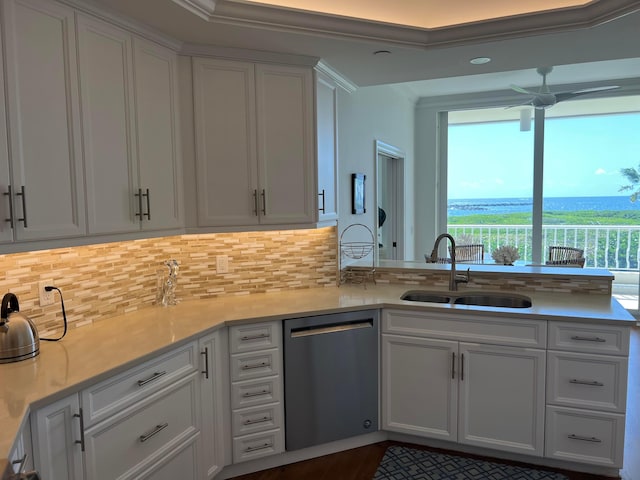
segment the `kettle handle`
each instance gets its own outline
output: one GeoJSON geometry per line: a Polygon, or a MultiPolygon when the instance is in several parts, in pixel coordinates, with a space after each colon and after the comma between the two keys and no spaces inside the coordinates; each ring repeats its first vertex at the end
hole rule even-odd
{"type": "Polygon", "coordinates": [[[17,297],[14,293],[6,293],[3,298],[0,309],[0,317],[4,320],[8,319],[8,314],[15,311],[19,311],[19,303],[17,297]]]}

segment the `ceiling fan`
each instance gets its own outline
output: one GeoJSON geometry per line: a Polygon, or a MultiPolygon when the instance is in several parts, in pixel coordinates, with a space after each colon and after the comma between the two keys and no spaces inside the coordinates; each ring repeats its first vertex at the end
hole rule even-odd
{"type": "Polygon", "coordinates": [[[520,87],[516,85],[510,85],[514,91],[532,96],[532,98],[518,106],[530,105],[537,109],[545,109],[550,107],[559,102],[571,99],[580,96],[596,92],[611,90],[619,88],[619,86],[606,86],[583,89],[572,91],[552,92],[547,84],[546,77],[553,69],[553,67],[540,67],[535,70],[542,76],[542,84],[538,92],[520,87]]]}

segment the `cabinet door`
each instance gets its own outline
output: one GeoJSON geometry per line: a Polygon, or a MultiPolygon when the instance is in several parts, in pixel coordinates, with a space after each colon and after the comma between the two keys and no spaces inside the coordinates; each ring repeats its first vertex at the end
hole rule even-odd
{"type": "Polygon", "coordinates": [[[183,225],[182,198],[182,175],[178,128],[177,77],[177,55],[172,51],[138,38],[134,38],[134,56],[137,154],[139,164],[140,186],[144,194],[148,191],[148,196],[144,196],[142,228],[148,230],[179,228],[183,225]]]}
{"type": "Polygon", "coordinates": [[[258,224],[258,194],[256,152],[255,111],[255,82],[254,65],[250,63],[194,58],[193,69],[195,125],[198,220],[198,226],[241,225],[258,224]]]}
{"type": "Polygon", "coordinates": [[[4,79],[4,67],[2,41],[2,25],[0,25],[0,194],[3,194],[0,198],[0,243],[13,242],[13,229],[10,222],[4,219],[11,219],[12,211],[10,210],[9,187],[11,185],[9,165],[6,114],[4,79]]]}
{"type": "Polygon", "coordinates": [[[338,165],[337,158],[337,87],[335,83],[325,76],[318,73],[316,83],[316,132],[317,154],[318,188],[318,204],[319,221],[333,220],[337,218],[337,169],[338,165]]]}
{"type": "Polygon", "coordinates": [[[115,233],[139,230],[140,220],[135,216],[139,209],[139,204],[134,196],[138,185],[132,122],[133,107],[132,82],[131,36],[126,32],[100,21],[78,16],[79,66],[82,96],[81,103],[86,173],[87,204],[90,233],[115,233]]]}
{"type": "Polygon", "coordinates": [[[60,4],[46,0],[6,0],[2,17],[5,41],[8,120],[10,127],[10,140],[13,187],[14,194],[24,188],[24,195],[14,195],[16,238],[28,240],[84,235],[86,232],[77,76],[74,11],[60,4]]]}
{"type": "Polygon", "coordinates": [[[457,436],[457,370],[457,341],[437,340],[389,335],[382,335],[382,415],[383,429],[420,436],[456,441],[457,436]]]}
{"type": "Polygon", "coordinates": [[[543,350],[460,343],[459,443],[487,447],[539,456],[543,455],[544,437],[545,367],[545,354],[543,350]]]}
{"type": "Polygon", "coordinates": [[[35,467],[44,479],[51,480],[81,480],[83,476],[82,449],[83,434],[80,430],[81,424],[78,396],[74,394],[36,411],[32,416],[31,420],[35,467]]]}
{"type": "Polygon", "coordinates": [[[201,391],[202,423],[201,432],[202,458],[204,463],[202,469],[206,474],[206,478],[210,479],[220,472],[223,466],[230,463],[230,454],[229,441],[231,437],[228,411],[230,411],[228,389],[229,382],[227,329],[217,331],[200,339],[199,347],[202,358],[201,391]]]}
{"type": "Polygon", "coordinates": [[[257,131],[257,153],[259,173],[259,207],[261,214],[260,222],[264,224],[289,224],[314,222],[317,218],[316,180],[314,156],[314,123],[313,78],[311,69],[305,68],[270,65],[256,65],[257,131]]]}

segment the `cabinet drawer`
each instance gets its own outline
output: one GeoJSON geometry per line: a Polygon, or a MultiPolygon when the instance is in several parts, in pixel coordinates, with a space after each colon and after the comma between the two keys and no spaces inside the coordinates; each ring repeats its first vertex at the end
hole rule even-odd
{"type": "Polygon", "coordinates": [[[627,358],[601,355],[549,351],[547,355],[547,403],[573,407],[624,413],[626,406],[627,358]]]}
{"type": "Polygon", "coordinates": [[[610,325],[584,324],[579,324],[567,322],[549,322],[549,349],[555,349],[591,353],[600,353],[604,354],[628,356],[629,352],[630,327],[610,325]]]}
{"type": "Polygon", "coordinates": [[[233,383],[231,387],[231,399],[232,409],[235,409],[278,402],[281,401],[281,377],[270,377],[267,378],[236,383],[233,383]]]}
{"type": "Polygon", "coordinates": [[[250,434],[268,430],[272,430],[283,426],[282,417],[282,406],[279,402],[274,404],[264,405],[237,410],[233,411],[232,430],[234,436],[238,436],[250,434]]]}
{"type": "Polygon", "coordinates": [[[197,394],[196,373],[186,379],[180,380],[173,388],[153,394],[142,408],[123,411],[112,419],[87,430],[85,435],[86,441],[86,465],[88,478],[101,479],[128,478],[136,472],[160,460],[179,444],[197,433],[199,427],[196,406],[197,394]]]}
{"type": "Polygon", "coordinates": [[[458,315],[405,310],[383,310],[383,333],[387,333],[453,340],[470,341],[480,343],[545,348],[547,324],[546,320],[535,320],[523,318],[496,317],[484,316],[475,312],[469,315],[458,315]]]}
{"type": "Polygon", "coordinates": [[[275,348],[281,346],[281,322],[267,322],[265,323],[233,326],[229,328],[230,354],[275,348]]]}
{"type": "Polygon", "coordinates": [[[280,351],[277,349],[263,351],[243,353],[241,354],[232,355],[230,368],[232,381],[239,381],[269,376],[279,375],[281,370],[280,351]]]}
{"type": "Polygon", "coordinates": [[[283,434],[281,429],[274,430],[240,437],[233,439],[233,462],[237,463],[283,452],[283,434]]]}
{"type": "Polygon", "coordinates": [[[82,392],[81,397],[82,406],[85,418],[85,425],[90,426],[127,407],[152,393],[197,370],[196,343],[191,343],[183,347],[163,355],[158,358],[122,373],[90,387],[82,392]]]}
{"type": "Polygon", "coordinates": [[[547,407],[545,456],[564,460],[621,468],[623,458],[625,419],[624,415],[558,407],[547,407]]]}

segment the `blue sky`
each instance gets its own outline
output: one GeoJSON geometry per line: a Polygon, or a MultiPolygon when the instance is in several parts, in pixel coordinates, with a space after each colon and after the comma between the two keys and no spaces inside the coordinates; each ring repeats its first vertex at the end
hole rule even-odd
{"type": "MultiPolygon", "coordinates": [[[[545,126],[545,153],[544,196],[549,197],[626,195],[618,191],[626,182],[619,170],[624,167],[637,167],[640,163],[640,113],[554,118],[547,118],[545,126]]],[[[449,168],[448,195],[449,199],[464,198],[493,198],[532,197],[533,169],[533,128],[528,132],[519,132],[518,121],[481,124],[450,125],[449,130],[449,168]]]]}

